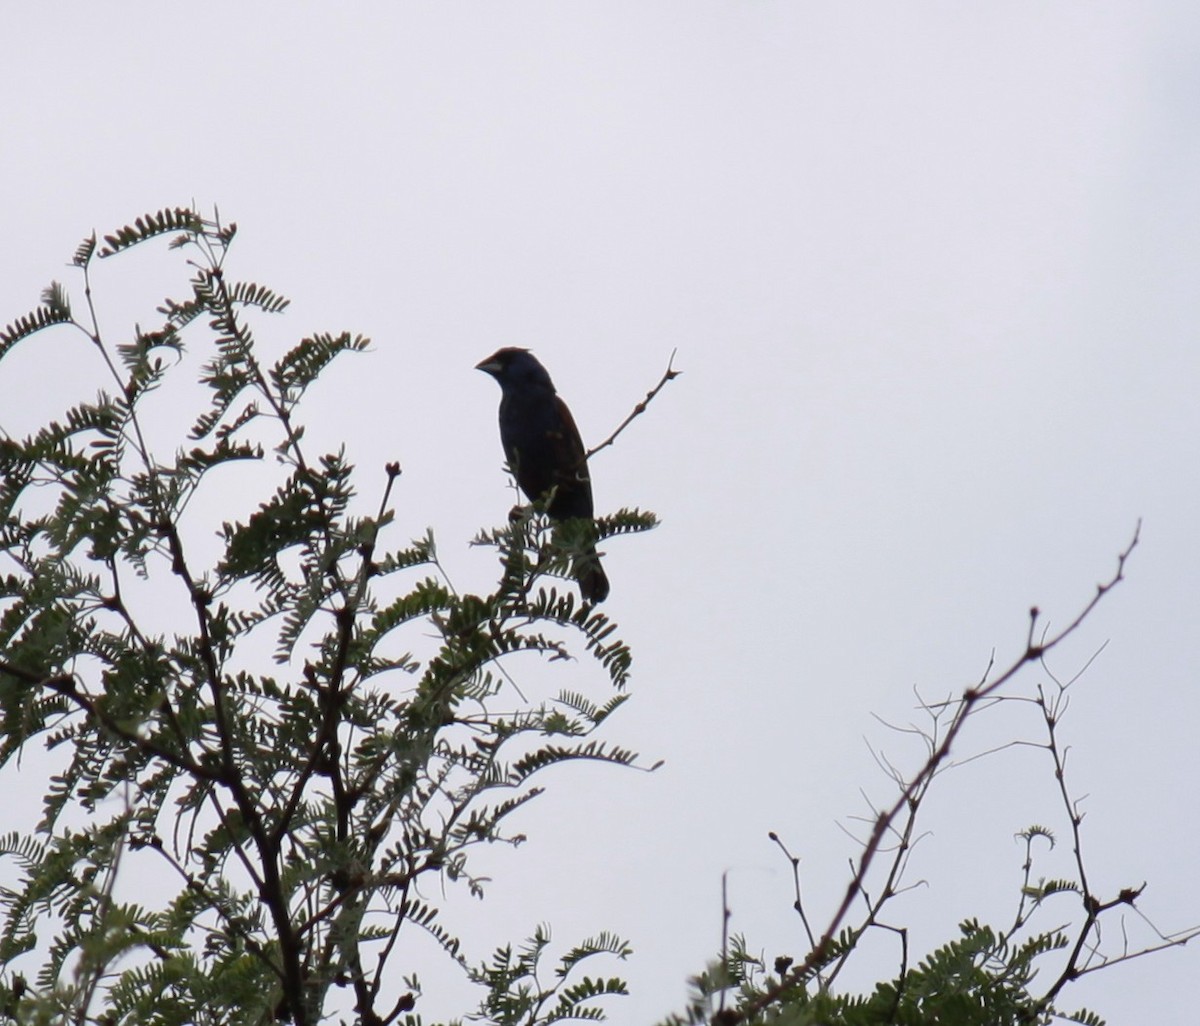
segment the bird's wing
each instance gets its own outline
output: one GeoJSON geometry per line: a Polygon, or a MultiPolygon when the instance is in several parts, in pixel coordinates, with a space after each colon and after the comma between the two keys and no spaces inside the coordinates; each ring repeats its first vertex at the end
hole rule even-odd
{"type": "Polygon", "coordinates": [[[580,433],[569,409],[560,396],[554,395],[555,407],[562,425],[561,434],[554,441],[556,465],[565,477],[586,476],[586,453],[580,433]]]}
{"type": "Polygon", "coordinates": [[[590,517],[594,514],[591,486],[585,450],[580,433],[568,408],[561,398],[556,395],[554,401],[559,426],[557,430],[548,433],[548,438],[553,454],[555,497],[549,508],[551,515],[557,517],[590,517]]]}

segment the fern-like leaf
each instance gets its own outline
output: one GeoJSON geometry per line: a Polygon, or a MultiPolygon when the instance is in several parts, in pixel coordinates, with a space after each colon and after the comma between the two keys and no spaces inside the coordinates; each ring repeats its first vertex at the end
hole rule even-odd
{"type": "Polygon", "coordinates": [[[198,214],[188,208],[177,207],[172,209],[164,208],[153,214],[147,214],[137,218],[132,225],[125,225],[112,234],[104,236],[105,246],[98,253],[99,257],[106,258],[140,243],[169,232],[181,232],[191,235],[204,231],[204,223],[198,214]]]}
{"type": "Polygon", "coordinates": [[[268,313],[283,312],[290,304],[290,300],[274,292],[270,289],[252,282],[237,282],[230,287],[229,297],[232,302],[248,306],[254,306],[268,313]]]}
{"type": "Polygon", "coordinates": [[[43,304],[25,315],[19,317],[0,331],[0,357],[19,341],[55,324],[71,323],[70,305],[63,302],[52,306],[45,301],[48,294],[58,298],[56,290],[61,288],[55,281],[43,293],[43,304]]]}
{"type": "Polygon", "coordinates": [[[96,232],[92,232],[89,236],[82,241],[77,248],[74,254],[72,262],[76,267],[85,268],[89,264],[96,248],[97,242],[96,232]]]}
{"type": "Polygon", "coordinates": [[[339,335],[319,334],[304,339],[283,356],[270,370],[269,375],[273,385],[286,402],[295,402],[333,359],[341,352],[363,352],[370,346],[370,340],[363,336],[344,332],[339,335]]]}

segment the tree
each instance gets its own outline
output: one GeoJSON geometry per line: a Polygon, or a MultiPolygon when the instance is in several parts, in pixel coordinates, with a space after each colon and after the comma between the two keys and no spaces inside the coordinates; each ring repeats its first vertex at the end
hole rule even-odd
{"type": "MultiPolygon", "coordinates": [[[[481,845],[520,843],[513,816],[538,797],[557,764],[582,759],[633,767],[639,757],[595,734],[625,702],[632,658],[611,620],[561,585],[591,534],[554,529],[540,507],[523,507],[475,541],[499,555],[499,581],[488,595],[458,594],[440,565],[432,534],[389,549],[396,463],[367,488],[377,496],[361,514],[357,472],[341,450],[314,455],[306,444],[301,403],[332,359],[368,349],[361,335],[312,335],[270,360],[251,327],[288,306],[282,295],[225,273],[236,228],[184,208],[150,214],[75,251],[86,311],[77,317],[65,287],[53,282],[38,307],[0,332],[0,357],[45,330],[71,331],[94,356],[100,390],[22,439],[0,430],[0,773],[42,742],[57,759],[35,830],[0,836],[0,862],[19,877],[0,891],[0,1017],[14,1022],[191,1024],[348,1021],[367,1026],[422,1023],[421,981],[407,959],[413,935],[428,938],[482,995],[475,1019],[510,1026],[599,1019],[626,985],[607,968],[631,952],[618,935],[602,930],[553,959],[545,926],[476,963],[418,886],[429,878],[484,895],[472,856],[481,845]],[[92,296],[92,263],[168,237],[192,270],[186,295],[162,302],[158,326],[113,343],[99,328],[92,296]],[[577,688],[531,703],[506,665],[538,654],[555,664],[581,646],[613,688],[600,700],[577,688]],[[262,468],[258,506],[239,520],[223,482],[246,462],[262,468]],[[155,392],[197,407],[181,439],[152,428],[155,392]],[[169,890],[161,901],[128,899],[121,880],[151,876],[169,890]],[[188,357],[200,351],[199,388],[187,389],[188,357]]],[[[944,703],[923,703],[928,722],[904,730],[925,745],[919,769],[906,775],[880,754],[896,793],[868,816],[860,853],[823,927],[801,897],[799,860],[771,833],[795,877],[793,904],[809,943],[799,957],[754,955],[745,937],[727,937],[717,960],[693,982],[693,1000],[671,1024],[1006,1024],[1051,1022],[1069,982],[1111,964],[1190,940],[1196,928],[1107,952],[1097,934],[1102,919],[1137,906],[1138,886],[1101,896],[1088,883],[1081,824],[1058,734],[1071,681],[1020,695],[1011,685],[1071,634],[1122,577],[1136,534],[1111,576],[1064,631],[1048,635],[1034,609],[1022,655],[944,703]],[[1036,848],[1056,838],[1047,825],[1025,830],[1024,884],[1011,922],[999,928],[968,919],[953,940],[910,965],[907,932],[884,917],[904,886],[922,804],[970,721],[1002,703],[1023,702],[1039,719],[1076,860],[1071,880],[1035,877],[1036,848]],[[837,989],[840,974],[872,930],[896,935],[897,969],[864,996],[837,989]],[[1070,900],[1074,918],[1041,928],[1040,910],[1070,900]]],[[[655,526],[653,514],[624,509],[597,522],[599,538],[639,533],[655,526]]],[[[671,367],[600,448],[611,443],[677,373],[671,367]]],[[[1067,1016],[1094,1026],[1100,1018],[1085,1010],[1067,1016]]]]}
{"type": "Polygon", "coordinates": [[[989,665],[985,675],[959,695],[937,703],[919,702],[927,722],[895,729],[918,738],[926,753],[917,771],[905,775],[881,752],[875,758],[894,784],[895,796],[860,819],[867,829],[845,887],[823,927],[815,931],[801,894],[800,863],[774,831],[769,837],[788,861],[794,878],[794,901],[809,947],[801,958],[755,956],[744,937],[726,937],[721,957],[693,982],[690,1006],[662,1026],[869,1026],[947,1024],[958,1026],[1031,1026],[1060,1020],[1103,1026],[1101,1016],[1085,1008],[1067,1012],[1059,1002],[1068,985],[1086,975],[1172,947],[1182,946],[1200,935],[1200,926],[1165,934],[1137,907],[1145,882],[1102,895],[1089,882],[1080,803],[1071,795],[1060,729],[1077,676],[1062,682],[1049,670],[1048,655],[1079,628],[1105,596],[1123,580],[1126,564],[1138,542],[1139,526],[1108,581],[1101,584],[1074,619],[1055,633],[1040,626],[1040,610],[1032,609],[1023,651],[1007,668],[989,665]],[[1073,852],[1074,872],[1070,878],[1034,877],[1038,848],[1057,845],[1055,829],[1036,823],[1019,832],[1024,848],[1023,878],[1011,922],[997,928],[970,918],[961,922],[960,935],[911,966],[907,928],[889,922],[885,913],[899,894],[913,885],[906,879],[923,806],[936,780],[955,765],[950,754],[969,722],[1008,702],[1031,709],[1043,735],[1038,739],[1015,738],[973,760],[1016,745],[1046,752],[1073,852]],[[861,954],[860,941],[871,931],[886,931],[897,938],[897,971],[865,995],[837,991],[835,984],[849,962],[861,954]],[[1113,931],[1119,940],[1106,939],[1100,927],[1125,910],[1140,919],[1146,941],[1137,941],[1123,923],[1113,931]],[[1032,694],[1015,691],[1011,685],[1031,666],[1040,667],[1050,684],[1037,684],[1032,694]],[[1053,915],[1049,928],[1038,925],[1053,915]]]}
{"type": "MultiPolygon", "coordinates": [[[[483,894],[469,857],[479,844],[518,843],[508,818],[539,795],[542,774],[569,759],[633,765],[635,753],[591,736],[624,701],[631,657],[609,618],[558,586],[574,557],[570,537],[552,540],[544,514],[527,508],[476,540],[500,554],[501,576],[491,595],[457,594],[440,570],[432,534],[401,548],[384,548],[397,464],[380,474],[376,513],[354,515],[355,473],[342,451],[314,455],[306,448],[299,404],[331,360],[369,345],[361,335],[312,335],[268,365],[251,329],[250,316],[280,313],[288,301],[264,286],[227,277],[226,261],[237,228],[178,208],[146,216],[102,239],[86,238],[73,257],[87,300],[82,319],[58,282],[0,336],[0,355],[42,330],[67,325],[94,352],[109,385],[26,438],[1,440],[4,576],[0,580],[0,762],[9,763],[36,739],[65,754],[34,835],[6,834],[0,853],[20,866],[20,885],[4,891],[0,962],[7,970],[0,1006],[21,1021],[208,1023],[289,1021],[309,1025],[350,1004],[356,1023],[414,1022],[421,982],[392,966],[411,932],[425,933],[488,995],[483,1002],[497,1023],[586,1013],[598,996],[623,990],[620,980],[582,976],[581,964],[597,955],[626,956],[625,942],[607,932],[583,941],[563,958],[553,987],[532,988],[530,973],[547,946],[540,931],[517,956],[505,947],[486,965],[472,965],[415,885],[433,876],[483,894]],[[160,305],[161,325],[113,344],[99,329],[92,300],[91,264],[165,235],[190,260],[190,295],[160,305]],[[526,652],[562,660],[572,634],[602,667],[615,693],[600,701],[576,691],[500,713],[496,696],[518,690],[502,666],[506,656],[526,652]],[[273,455],[283,479],[248,518],[218,523],[219,556],[204,565],[194,553],[202,528],[184,515],[238,461],[267,462],[273,455]],[[207,328],[204,401],[183,441],[150,437],[145,410],[207,328]],[[116,878],[134,871],[174,880],[173,895],[159,908],[120,899],[116,878]],[[167,602],[171,591],[183,598],[187,621],[158,632],[145,624],[146,601],[167,602]],[[37,950],[44,958],[32,982],[12,968],[37,950]],[[423,658],[403,649],[432,630],[438,641],[423,658]],[[273,649],[274,671],[261,668],[265,641],[273,649]]],[[[656,524],[651,514],[625,510],[597,522],[601,537],[644,531],[656,524]]]]}

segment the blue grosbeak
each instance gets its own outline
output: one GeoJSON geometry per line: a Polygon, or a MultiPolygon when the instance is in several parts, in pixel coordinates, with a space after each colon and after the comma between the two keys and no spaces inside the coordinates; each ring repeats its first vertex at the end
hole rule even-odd
{"type": "MultiPolygon", "coordinates": [[[[583,442],[568,407],[558,395],[547,371],[527,349],[512,347],[502,348],[476,366],[496,379],[503,391],[498,414],[501,439],[509,466],[523,492],[533,501],[545,500],[547,515],[556,520],[582,519],[591,522],[594,514],[591,485],[583,442]]],[[[594,547],[594,528],[588,536],[590,540],[575,569],[582,597],[589,602],[602,602],[609,594],[609,584],[594,547]]]]}

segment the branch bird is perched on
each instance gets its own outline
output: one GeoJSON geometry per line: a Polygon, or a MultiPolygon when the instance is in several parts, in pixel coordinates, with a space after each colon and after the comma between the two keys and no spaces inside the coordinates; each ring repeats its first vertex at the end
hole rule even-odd
{"type": "MultiPolygon", "coordinates": [[[[569,409],[557,394],[548,372],[527,349],[506,346],[478,364],[476,368],[494,376],[503,391],[499,409],[499,424],[502,444],[510,468],[523,492],[532,501],[547,500],[546,511],[553,520],[583,519],[591,522],[594,516],[593,499],[585,448],[569,409]]],[[[610,586],[592,542],[575,567],[582,597],[591,603],[605,600],[610,586]]]]}

